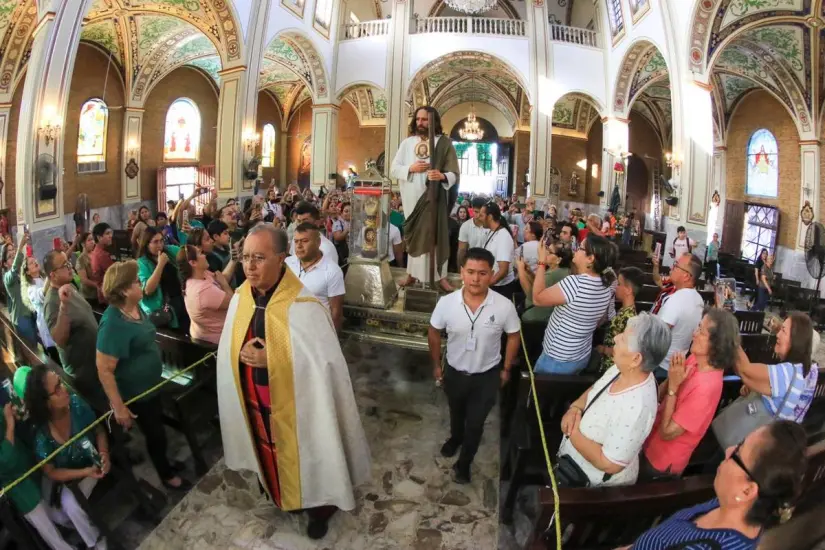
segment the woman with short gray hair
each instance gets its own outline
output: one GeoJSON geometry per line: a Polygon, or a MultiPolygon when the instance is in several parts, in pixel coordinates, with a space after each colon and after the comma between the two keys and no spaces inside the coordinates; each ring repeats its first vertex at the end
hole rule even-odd
{"type": "Polygon", "coordinates": [[[635,484],[638,475],[639,463],[638,455],[653,426],[657,408],[657,387],[653,372],[666,355],[671,339],[669,327],[660,319],[646,312],[630,319],[624,332],[616,336],[614,347],[614,363],[594,385],[586,391],[572,404],[562,420],[561,426],[564,437],[558,453],[560,463],[556,473],[562,485],[571,486],[626,485],[635,484]]]}

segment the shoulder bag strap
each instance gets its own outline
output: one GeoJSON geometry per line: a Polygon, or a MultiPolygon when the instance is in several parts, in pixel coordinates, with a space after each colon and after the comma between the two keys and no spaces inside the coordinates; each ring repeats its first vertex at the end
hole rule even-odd
{"type": "Polygon", "coordinates": [[[773,416],[774,420],[778,418],[787,401],[796,380],[796,372],[795,365],[792,364],[794,371],[793,376],[790,381],[788,388],[779,407],[777,409],[773,416]]]}
{"type": "Polygon", "coordinates": [[[585,408],[582,412],[582,417],[597,400],[612,384],[612,383],[616,381],[620,374],[618,374],[612,379],[602,388],[599,391],[585,408]]]}

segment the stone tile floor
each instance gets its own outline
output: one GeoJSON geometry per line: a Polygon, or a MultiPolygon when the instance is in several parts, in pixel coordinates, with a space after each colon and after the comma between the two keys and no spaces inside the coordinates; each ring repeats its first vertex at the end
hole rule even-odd
{"type": "Polygon", "coordinates": [[[457,485],[451,481],[450,472],[453,461],[440,457],[439,449],[447,435],[448,421],[446,398],[432,383],[428,355],[386,346],[372,346],[351,341],[344,345],[359,406],[373,457],[373,480],[358,489],[356,509],[352,513],[339,512],[331,521],[329,534],[320,541],[312,541],[305,536],[306,518],[304,514],[289,514],[277,510],[260,491],[252,474],[228,471],[220,460],[191,492],[182,499],[140,546],[143,550],[205,549],[305,550],[316,549],[416,549],[492,549],[498,547],[499,414],[495,409],[488,418],[483,441],[473,468],[473,482],[469,485],[457,485]]]}

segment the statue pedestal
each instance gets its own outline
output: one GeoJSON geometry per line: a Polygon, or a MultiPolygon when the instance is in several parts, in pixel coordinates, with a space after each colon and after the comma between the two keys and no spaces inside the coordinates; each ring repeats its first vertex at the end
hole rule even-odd
{"type": "Polygon", "coordinates": [[[380,309],[389,309],[398,294],[397,286],[390,269],[387,259],[375,260],[356,258],[351,258],[345,280],[345,303],[352,306],[369,307],[380,309]]]}

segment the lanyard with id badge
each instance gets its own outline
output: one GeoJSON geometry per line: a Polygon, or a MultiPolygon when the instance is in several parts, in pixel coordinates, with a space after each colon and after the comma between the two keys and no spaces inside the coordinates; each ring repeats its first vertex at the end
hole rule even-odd
{"type": "Polygon", "coordinates": [[[476,322],[479,318],[485,306],[481,306],[478,311],[474,318],[472,317],[466,304],[462,303],[466,314],[471,323],[471,330],[470,334],[467,339],[465,345],[465,351],[475,351],[477,346],[477,339],[474,334],[474,327],[476,322]]]}

